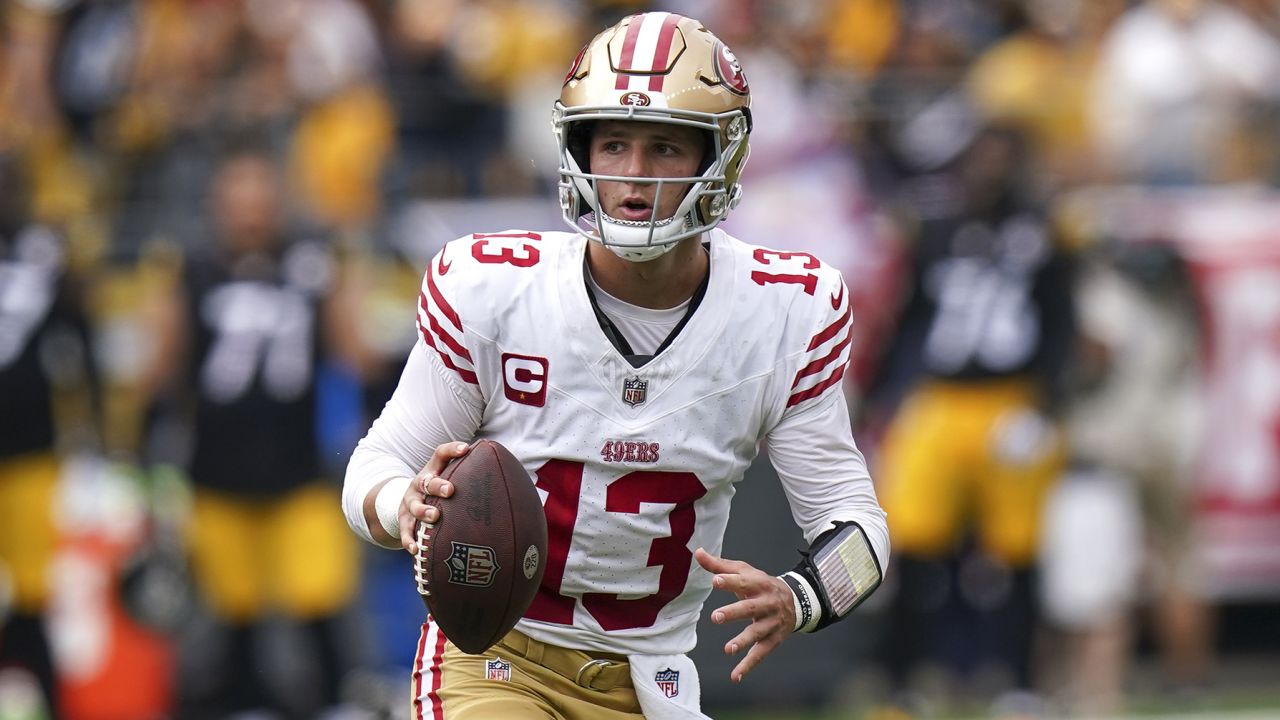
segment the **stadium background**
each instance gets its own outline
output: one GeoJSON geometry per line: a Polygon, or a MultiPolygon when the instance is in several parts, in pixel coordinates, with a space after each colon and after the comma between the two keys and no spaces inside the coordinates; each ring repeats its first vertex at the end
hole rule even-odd
{"type": "MultiPolygon", "coordinates": [[[[553,199],[556,162],[548,115],[567,62],[594,31],[637,9],[670,9],[702,19],[736,50],[752,85],[756,124],[743,204],[727,227],[751,243],[810,250],[844,270],[862,318],[849,397],[857,410],[874,381],[903,289],[904,205],[916,202],[933,159],[967,145],[976,127],[995,121],[1025,133],[1034,148],[1031,182],[1042,190],[1065,241],[1082,254],[1101,244],[1162,244],[1188,263],[1203,324],[1197,341],[1204,421],[1193,498],[1205,601],[1216,620],[1210,667],[1193,687],[1174,685],[1145,613],[1154,590],[1143,584],[1132,595],[1133,665],[1124,679],[1125,706],[1134,713],[1280,713],[1280,316],[1280,123],[1280,7],[1266,0],[691,0],[654,3],[596,0],[7,0],[0,23],[0,152],[6,193],[30,192],[32,219],[66,239],[72,271],[85,283],[104,383],[106,420],[88,444],[75,398],[65,399],[65,446],[74,458],[59,511],[66,547],[57,570],[55,646],[67,677],[68,707],[94,718],[93,704],[73,701],[141,674],[119,647],[138,639],[158,664],[151,679],[180,689],[200,682],[200,648],[217,644],[189,597],[160,590],[136,616],[122,611],[115,587],[140,551],[179,551],[186,489],[179,473],[150,459],[172,457],[183,429],[144,439],[138,373],[148,343],[138,317],[139,298],[168,268],[176,250],[192,249],[205,239],[207,180],[220,143],[232,132],[251,131],[274,149],[290,180],[289,209],[298,234],[325,240],[357,293],[373,370],[357,383],[350,367],[330,366],[320,432],[334,478],[414,335],[409,311],[424,262],[444,241],[468,232],[560,226],[553,199]]],[[[729,684],[722,629],[703,623],[698,651],[706,709],[717,717],[858,717],[884,699],[873,648],[883,639],[883,597],[844,624],[786,644],[740,687],[729,684]]],[[[345,693],[354,709],[402,708],[420,608],[404,557],[368,550],[361,601],[350,611],[352,672],[345,693]]],[[[766,464],[757,464],[742,485],[725,550],[765,568],[788,568],[800,544],[766,464]]],[[[305,689],[304,656],[284,626],[262,649],[283,688],[305,689]]],[[[985,688],[925,684],[931,714],[989,714],[985,688]]],[[[1037,659],[1045,699],[1061,687],[1062,630],[1045,621],[1037,659]]],[[[878,417],[861,413],[862,447],[875,460],[878,417]]]]}

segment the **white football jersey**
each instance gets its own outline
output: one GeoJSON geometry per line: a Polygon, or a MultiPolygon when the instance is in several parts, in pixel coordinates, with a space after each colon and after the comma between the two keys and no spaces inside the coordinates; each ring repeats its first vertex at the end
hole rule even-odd
{"type": "Polygon", "coordinates": [[[518,627],[533,638],[563,646],[623,653],[682,653],[694,647],[696,622],[711,588],[711,576],[693,561],[698,546],[719,555],[734,490],[764,439],[787,494],[794,519],[810,542],[836,519],[860,522],[884,566],[888,534],[862,457],[853,442],[841,384],[853,330],[848,295],[839,273],[808,254],[749,246],[716,229],[708,234],[711,273],[705,295],[673,343],[641,368],[632,367],[601,331],[584,284],[585,238],[564,232],[475,234],[448,243],[433,260],[424,279],[418,314],[420,338],[395,394],[353,456],[344,503],[354,528],[366,534],[360,507],[364,496],[380,479],[416,474],[442,442],[486,438],[500,442],[523,462],[543,498],[549,533],[547,567],[541,590],[518,627]]]}

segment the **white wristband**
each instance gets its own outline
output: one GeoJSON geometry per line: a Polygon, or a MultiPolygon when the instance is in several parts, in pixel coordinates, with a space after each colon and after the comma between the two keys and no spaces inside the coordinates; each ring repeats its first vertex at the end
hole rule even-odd
{"type": "Polygon", "coordinates": [[[398,542],[400,537],[399,520],[399,510],[402,500],[414,478],[400,477],[389,480],[380,488],[375,498],[375,511],[379,522],[384,531],[398,542]]]}
{"type": "Polygon", "coordinates": [[[794,606],[796,613],[796,624],[793,632],[812,632],[818,625],[822,617],[821,606],[815,592],[806,578],[797,572],[791,571],[779,577],[792,588],[794,606]]]}

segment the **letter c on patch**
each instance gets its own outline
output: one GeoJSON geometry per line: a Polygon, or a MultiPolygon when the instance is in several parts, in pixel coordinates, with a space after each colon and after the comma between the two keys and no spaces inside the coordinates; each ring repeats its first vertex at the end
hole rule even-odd
{"type": "Polygon", "coordinates": [[[503,353],[501,357],[505,397],[513,402],[538,407],[545,405],[548,368],[547,358],[509,353],[503,353]]]}

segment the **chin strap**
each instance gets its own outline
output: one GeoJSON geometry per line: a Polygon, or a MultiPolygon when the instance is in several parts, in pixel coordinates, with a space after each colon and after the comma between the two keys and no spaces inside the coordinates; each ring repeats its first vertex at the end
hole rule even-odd
{"type": "Polygon", "coordinates": [[[631,262],[649,262],[674,249],[680,241],[697,233],[688,232],[694,225],[689,213],[685,213],[682,222],[678,222],[679,215],[660,221],[647,221],[633,222],[620,220],[606,214],[590,211],[579,218],[576,228],[590,240],[598,242],[620,257],[631,262]],[[631,242],[620,244],[612,241],[621,238],[631,242]]]}
{"type": "Polygon", "coordinates": [[[795,632],[814,632],[844,618],[882,583],[883,571],[862,528],[856,522],[834,522],[834,527],[822,533],[802,556],[801,562],[791,571],[779,576],[793,591],[796,614],[795,632]]]}
{"type": "Polygon", "coordinates": [[[619,257],[630,262],[649,262],[665,254],[675,247],[676,243],[659,244],[640,248],[633,248],[614,245],[604,245],[619,257]]]}

